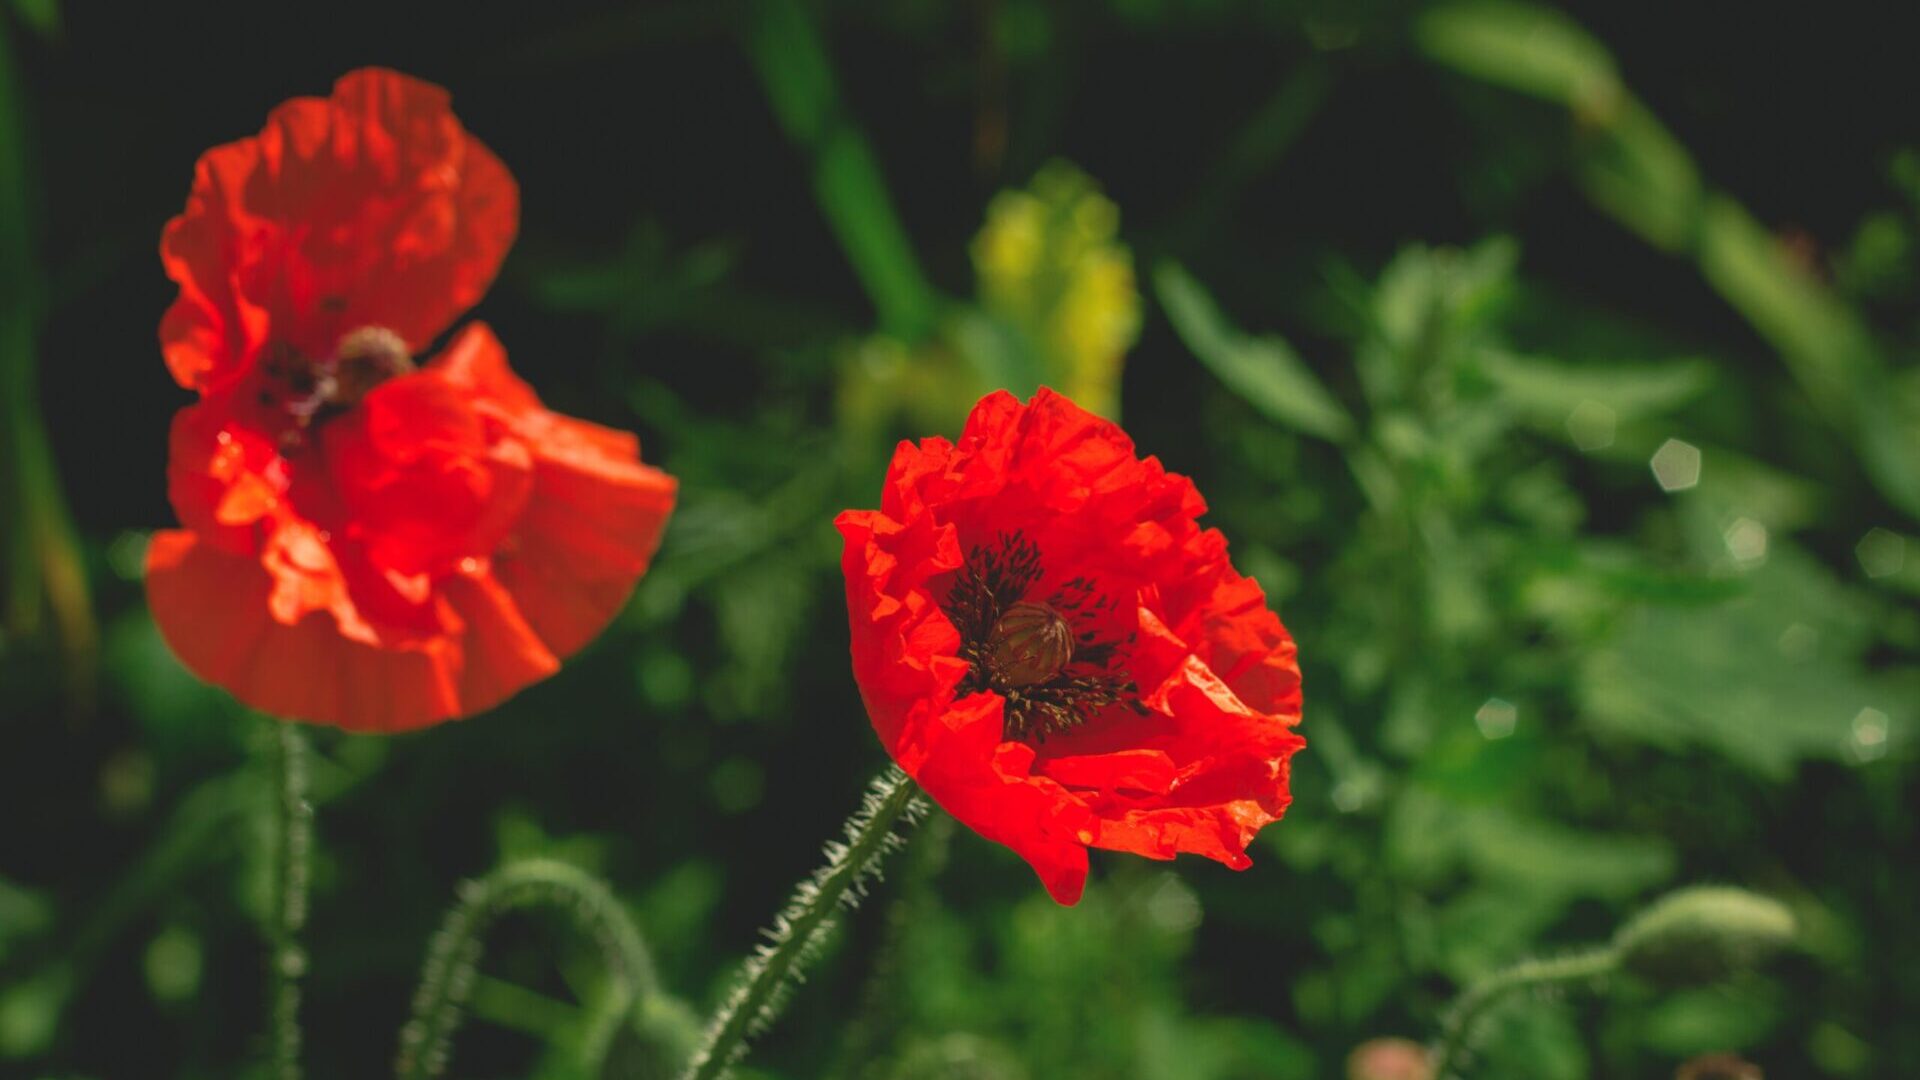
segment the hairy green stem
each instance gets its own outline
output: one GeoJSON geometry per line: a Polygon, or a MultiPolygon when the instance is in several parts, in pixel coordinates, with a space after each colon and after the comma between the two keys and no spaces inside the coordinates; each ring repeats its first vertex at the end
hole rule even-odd
{"type": "Polygon", "coordinates": [[[854,907],[865,894],[868,881],[885,855],[904,845],[906,836],[894,829],[895,823],[915,824],[928,810],[913,781],[897,768],[891,766],[871,783],[862,806],[844,825],[845,841],[826,844],[827,863],[801,882],[767,934],[769,939],[746,964],[741,981],[720,1007],[683,1076],[685,1080],[714,1080],[725,1075],[746,1049],[747,1043],[776,1017],[789,984],[812,958],[835,926],[841,906],[854,907]]]}
{"type": "Polygon", "coordinates": [[[1448,1080],[1465,1054],[1472,1030],[1488,1009],[1510,993],[1519,989],[1596,979],[1618,969],[1620,958],[1618,950],[1609,945],[1583,951],[1555,957],[1529,959],[1480,979],[1458,996],[1448,1011],[1439,1040],[1432,1053],[1432,1080],[1448,1080]]]}
{"type": "Polygon", "coordinates": [[[581,1073],[596,1076],[620,1026],[637,1000],[654,995],[658,981],[643,937],[619,902],[602,882],[579,868],[557,860],[537,858],[506,864],[482,879],[462,883],[457,900],[431,944],[409,1020],[402,1031],[395,1069],[401,1080],[441,1076],[448,1064],[451,1043],[473,988],[487,930],[500,915],[519,908],[551,907],[565,914],[573,924],[593,938],[616,985],[617,1000],[597,1011],[581,1038],[581,1073]]]}
{"type": "Polygon", "coordinates": [[[273,750],[275,790],[274,795],[275,840],[269,933],[268,994],[272,1072],[278,1080],[297,1080],[300,1076],[301,1031],[299,1022],[300,980],[307,962],[298,937],[307,917],[313,810],[307,798],[308,763],[306,738],[295,723],[273,720],[275,735],[273,750]]]}

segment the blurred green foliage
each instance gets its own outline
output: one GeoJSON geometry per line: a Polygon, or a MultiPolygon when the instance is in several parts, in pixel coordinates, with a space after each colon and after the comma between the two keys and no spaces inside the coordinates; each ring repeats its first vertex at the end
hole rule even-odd
{"type": "MultiPolygon", "coordinates": [[[[1249,3],[1233,0],[853,4],[755,0],[618,6],[481,4],[426,31],[391,30],[378,59],[437,79],[524,182],[524,239],[482,307],[551,404],[637,431],[684,491],[660,557],[619,624],[564,672],[488,716],[389,741],[315,732],[312,782],[318,817],[304,1010],[312,1075],[368,1075],[389,1068],[428,944],[462,882],[536,859],[608,884],[586,933],[558,905],[493,913],[454,1053],[456,1075],[565,1077],[603,1056],[607,1075],[659,1075],[881,761],[850,682],[832,514],[871,504],[893,440],[953,431],[981,391],[1052,384],[1123,420],[1143,450],[1196,477],[1235,553],[1300,640],[1308,703],[1290,815],[1262,835],[1251,871],[1102,857],[1082,905],[1057,909],[1009,854],[935,818],[827,955],[744,1075],[879,1078],[1277,1078],[1338,1076],[1352,1048],[1376,1036],[1430,1037],[1456,991],[1525,957],[1601,939],[1675,885],[1727,881],[1781,898],[1801,925],[1800,947],[1764,971],[1681,992],[1620,976],[1600,994],[1505,1001],[1474,1036],[1473,1077],[1669,1076],[1688,1056],[1735,1049],[1774,1076],[1903,1077],[1920,1073],[1920,951],[1908,919],[1920,676],[1920,144],[1886,121],[1806,188],[1782,184],[1800,152],[1739,137],[1763,124],[1815,138],[1831,110],[1872,118],[1898,95],[1836,89],[1826,73],[1887,65],[1870,32],[1819,52],[1796,92],[1821,91],[1812,121],[1776,116],[1772,60],[1677,62],[1728,50],[1719,25],[1504,2],[1249,3]],[[640,931],[660,981],[620,988],[595,941],[640,931]]],[[[273,793],[258,720],[175,665],[142,609],[143,536],[168,521],[159,466],[172,395],[151,337],[167,295],[150,247],[198,152],[369,56],[354,19],[315,20],[263,53],[237,9],[222,30],[232,69],[151,69],[186,30],[21,0],[0,21],[0,836],[0,1076],[245,1075],[258,1065],[273,793]],[[73,133],[125,130],[106,152],[73,133]]]]}

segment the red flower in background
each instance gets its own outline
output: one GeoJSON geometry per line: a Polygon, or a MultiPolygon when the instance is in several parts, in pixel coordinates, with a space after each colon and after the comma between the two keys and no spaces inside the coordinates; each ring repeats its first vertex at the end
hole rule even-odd
{"type": "Polygon", "coordinates": [[[1240,870],[1250,865],[1245,846],[1288,805],[1288,760],[1305,742],[1293,731],[1302,707],[1294,644],[1255,583],[1233,571],[1222,534],[1195,523],[1205,505],[1191,482],[1136,454],[1121,429],[1044,388],[1027,405],[1000,391],[977,404],[957,445],[940,438],[900,445],[890,466],[880,511],[848,511],[839,516],[855,675],[876,731],[894,760],[955,818],[1027,859],[1057,902],[1074,904],[1084,888],[1090,846],[1167,859],[1181,852],[1204,855],[1240,870]]]}
{"type": "Polygon", "coordinates": [[[442,89],[391,71],[364,69],[341,78],[330,98],[296,98],[274,110],[261,134],[213,149],[200,158],[186,210],[166,226],[161,259],[181,293],[161,322],[162,351],[177,382],[202,396],[173,422],[168,491],[185,530],[157,533],[148,552],[147,593],[159,629],[187,666],[250,705],[280,716],[378,732],[409,729],[488,708],[552,671],[606,626],[647,566],[674,500],[673,478],[641,462],[634,437],[550,412],[508,368],[504,350],[484,324],[469,325],[424,366],[413,362],[490,284],[517,230],[518,188],[502,164],[455,120],[442,89]]]}

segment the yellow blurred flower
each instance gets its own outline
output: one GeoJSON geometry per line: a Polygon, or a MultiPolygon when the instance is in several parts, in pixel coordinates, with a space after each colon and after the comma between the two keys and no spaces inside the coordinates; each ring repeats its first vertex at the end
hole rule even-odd
{"type": "Polygon", "coordinates": [[[983,310],[1006,321],[1028,341],[1041,380],[1096,413],[1117,416],[1122,358],[1138,337],[1141,309],[1130,252],[1118,241],[1119,211],[1092,179],[1065,161],[1044,166],[1027,189],[1002,192],[991,201],[985,224],[971,247],[983,310]]]}

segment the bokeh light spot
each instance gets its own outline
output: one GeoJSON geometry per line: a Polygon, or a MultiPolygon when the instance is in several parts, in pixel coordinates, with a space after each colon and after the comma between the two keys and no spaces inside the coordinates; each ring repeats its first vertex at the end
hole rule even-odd
{"type": "Polygon", "coordinates": [[[1512,703],[1497,697],[1488,699],[1475,713],[1475,723],[1484,737],[1490,740],[1505,738],[1513,733],[1517,722],[1517,707],[1512,703]]]}
{"type": "Polygon", "coordinates": [[[1889,719],[1886,713],[1876,708],[1867,707],[1861,709],[1852,720],[1848,747],[1855,759],[1862,763],[1879,759],[1886,753],[1889,727],[1889,719]]]}
{"type": "Polygon", "coordinates": [[[1864,572],[1871,578],[1884,578],[1899,573],[1904,567],[1906,559],[1906,539],[1899,534],[1887,529],[1877,527],[1868,531],[1856,545],[1855,554],[1864,572]]]}
{"type": "Polygon", "coordinates": [[[1695,445],[1671,437],[1657,449],[1650,459],[1650,466],[1657,481],[1663,490],[1670,493],[1690,489],[1699,483],[1701,468],[1701,452],[1695,445]]]}

